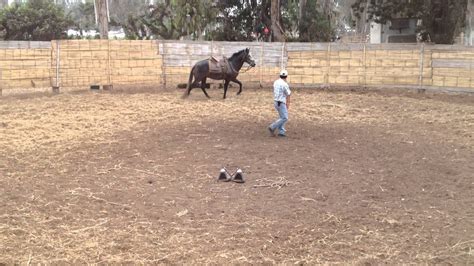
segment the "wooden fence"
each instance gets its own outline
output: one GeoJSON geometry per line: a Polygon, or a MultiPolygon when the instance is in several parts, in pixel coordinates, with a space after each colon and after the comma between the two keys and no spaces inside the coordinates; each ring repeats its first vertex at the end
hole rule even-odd
{"type": "Polygon", "coordinates": [[[257,67],[242,71],[239,77],[245,84],[259,84],[267,86],[276,79],[280,68],[287,68],[292,86],[310,87],[319,86],[350,86],[399,87],[423,89],[445,90],[474,93],[474,48],[465,46],[428,45],[420,44],[384,44],[374,45],[362,43],[276,43],[254,42],[191,42],[154,40],[140,41],[116,40],[63,40],[48,42],[0,42],[0,89],[44,87],[74,87],[87,88],[91,85],[150,85],[158,87],[174,87],[178,84],[187,82],[191,66],[196,62],[211,57],[229,56],[248,46],[257,62],[257,67]]]}

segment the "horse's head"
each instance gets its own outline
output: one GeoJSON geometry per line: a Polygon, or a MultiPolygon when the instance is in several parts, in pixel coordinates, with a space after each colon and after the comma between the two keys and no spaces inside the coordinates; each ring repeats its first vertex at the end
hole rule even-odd
{"type": "Polygon", "coordinates": [[[245,55],[244,62],[245,62],[251,66],[251,67],[255,67],[256,65],[255,61],[252,56],[250,52],[250,50],[251,49],[247,48],[245,50],[245,55]]]}

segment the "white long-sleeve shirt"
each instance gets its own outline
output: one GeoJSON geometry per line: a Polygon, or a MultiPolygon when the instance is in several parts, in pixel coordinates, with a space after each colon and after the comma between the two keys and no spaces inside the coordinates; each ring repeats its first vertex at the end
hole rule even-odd
{"type": "Polygon", "coordinates": [[[276,80],[273,85],[274,91],[274,101],[286,103],[286,99],[291,93],[291,91],[287,82],[284,80],[280,78],[281,79],[276,80]]]}

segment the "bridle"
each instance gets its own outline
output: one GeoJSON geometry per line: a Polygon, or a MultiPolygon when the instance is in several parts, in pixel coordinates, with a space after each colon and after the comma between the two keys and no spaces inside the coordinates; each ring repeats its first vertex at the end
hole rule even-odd
{"type": "MultiPolygon", "coordinates": [[[[253,68],[249,63],[249,66],[247,67],[248,68],[241,72],[244,73],[248,71],[252,68],[253,68]]],[[[247,56],[250,54],[245,55],[247,56]]],[[[244,61],[247,63],[249,62],[244,61]]]]}

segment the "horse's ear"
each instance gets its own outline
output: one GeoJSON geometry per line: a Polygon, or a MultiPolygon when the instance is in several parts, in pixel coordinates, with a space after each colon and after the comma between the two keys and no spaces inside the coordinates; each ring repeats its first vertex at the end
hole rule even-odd
{"type": "Polygon", "coordinates": [[[246,48],[247,55],[249,53],[250,49],[248,48],[246,48]]]}

